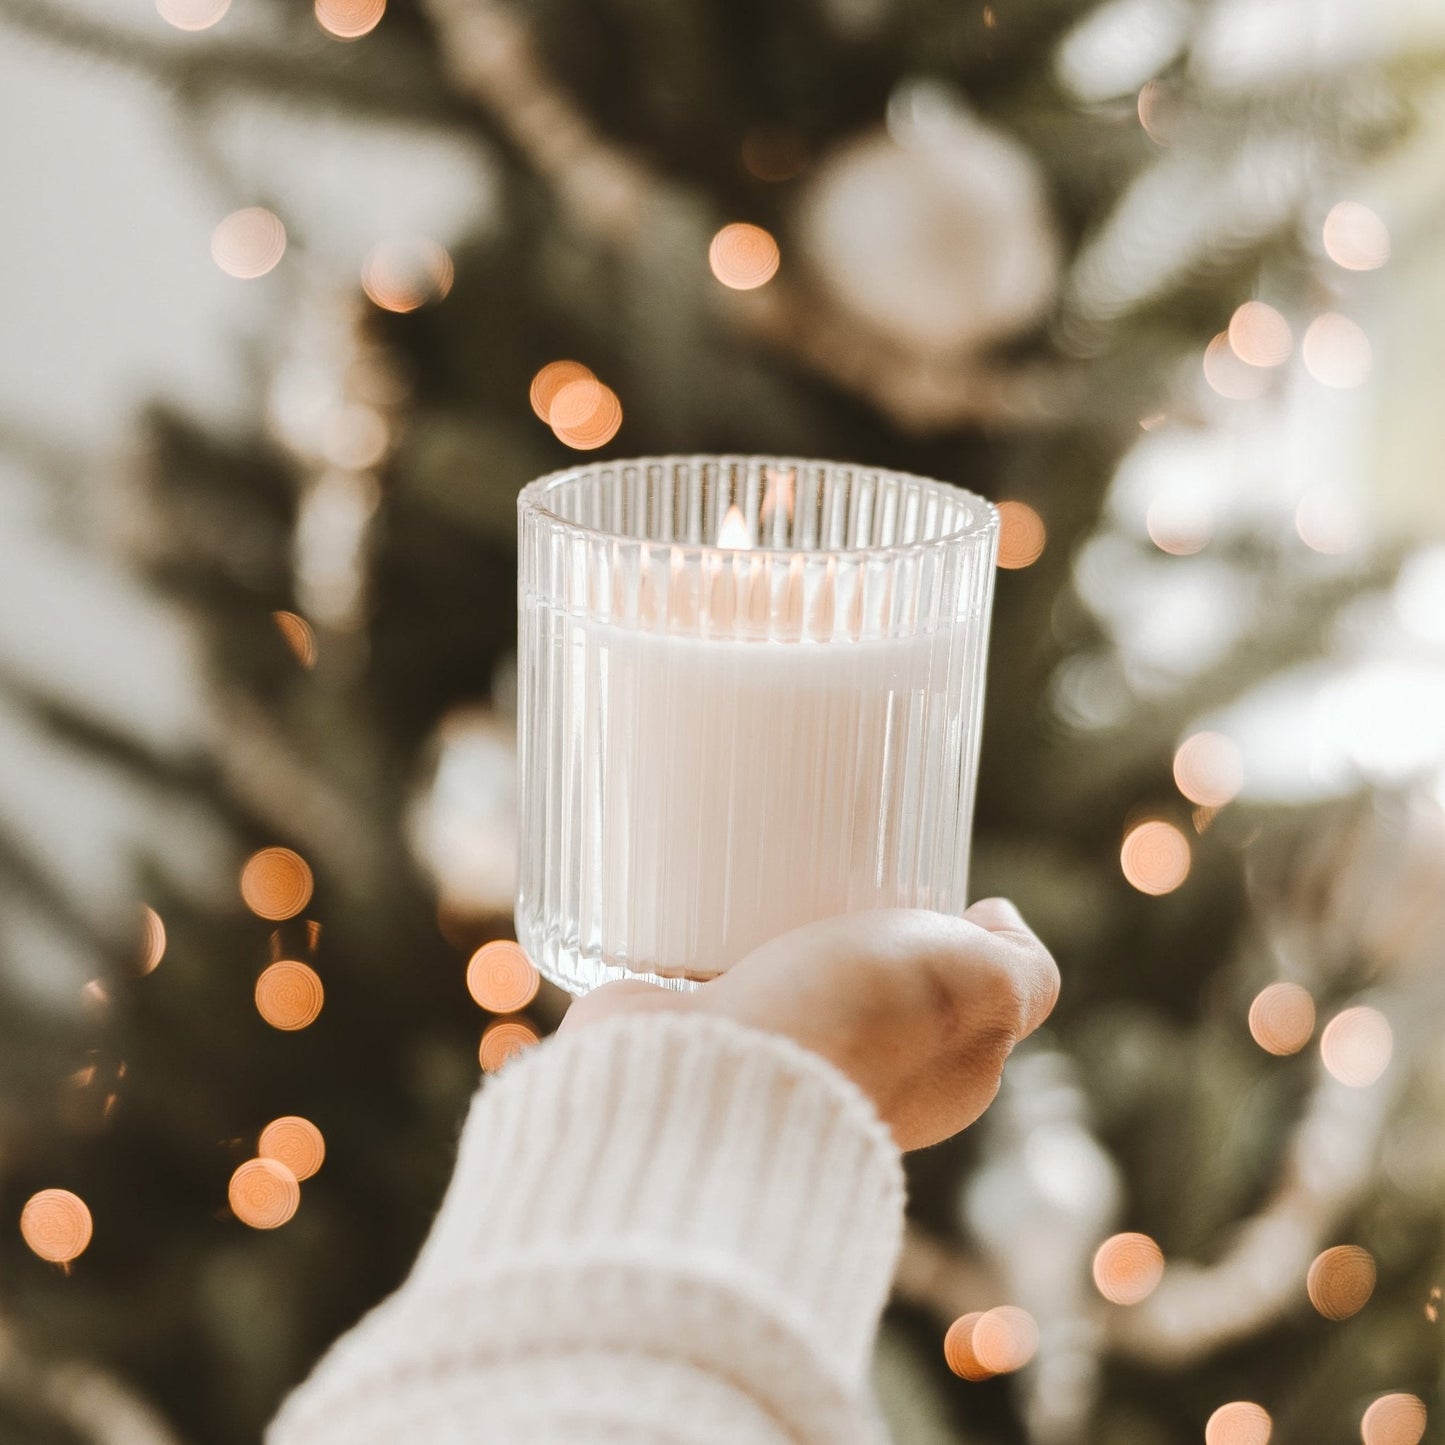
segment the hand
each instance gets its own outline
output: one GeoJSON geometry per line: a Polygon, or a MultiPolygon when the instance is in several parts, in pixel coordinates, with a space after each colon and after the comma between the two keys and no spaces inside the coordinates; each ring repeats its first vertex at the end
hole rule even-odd
{"type": "Polygon", "coordinates": [[[997,1093],[1005,1060],[1015,1044],[1039,1026],[1056,1003],[1061,979],[1053,959],[1009,901],[992,897],[973,904],[961,918],[926,910],[882,909],[832,917],[794,929],[763,944],[693,993],[680,993],[631,979],[602,986],[572,1004],[561,1028],[575,1029],[621,1013],[650,1010],[703,1011],[787,1036],[826,1058],[855,1081],[872,1100],[902,1149],[915,1149],[946,1139],[979,1118],[997,1093]]]}

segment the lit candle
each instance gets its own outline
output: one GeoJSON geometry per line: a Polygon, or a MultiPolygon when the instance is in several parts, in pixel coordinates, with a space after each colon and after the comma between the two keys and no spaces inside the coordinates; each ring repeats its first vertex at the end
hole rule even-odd
{"type": "Polygon", "coordinates": [[[944,485],[826,466],[803,507],[853,516],[850,545],[817,545],[831,529],[793,514],[793,470],[753,462],[707,544],[617,537],[627,560],[613,564],[595,521],[568,530],[567,519],[522,507],[521,700],[522,842],[517,935],[541,969],[575,991],[625,973],[699,980],[721,971],[766,939],[813,919],[884,905],[963,911],[997,523],[988,505],[944,485]],[[528,569],[545,558],[568,579],[592,607],[546,606],[547,589],[528,569]],[[859,517],[853,493],[873,490],[869,517],[859,517]],[[919,507],[908,486],[931,490],[919,507]]]}

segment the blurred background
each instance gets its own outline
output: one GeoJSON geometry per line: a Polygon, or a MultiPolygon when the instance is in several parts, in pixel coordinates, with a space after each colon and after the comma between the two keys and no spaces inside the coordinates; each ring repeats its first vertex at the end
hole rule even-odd
{"type": "Polygon", "coordinates": [[[910,1158],[911,1232],[876,1363],[878,1392],[901,1445],[1264,1445],[1410,1445],[1440,1430],[1445,1229],[1445,495],[1439,377],[1445,362],[1445,7],[1413,0],[359,0],[0,0],[6,325],[0,347],[0,1442],[248,1443],[327,1343],[400,1281],[438,1203],[477,1068],[556,1025],[560,994],[499,996],[472,951],[510,934],[514,860],[515,493],[525,480],[590,452],[765,451],[861,461],[946,478],[1000,502],[1004,518],[972,892],[1012,894],[1058,954],[1066,989],[1051,1027],[1017,1054],[996,1109],[964,1138],[910,1158]]]}

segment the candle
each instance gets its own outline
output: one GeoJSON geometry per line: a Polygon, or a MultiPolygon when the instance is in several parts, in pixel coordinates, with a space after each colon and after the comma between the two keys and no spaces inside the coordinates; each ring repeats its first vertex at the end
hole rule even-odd
{"type": "Polygon", "coordinates": [[[522,839],[517,935],[542,970],[574,990],[627,974],[667,980],[705,980],[773,936],[813,919],[880,906],[917,906],[957,913],[964,907],[996,522],[975,498],[966,544],[924,537],[917,547],[773,547],[772,541],[798,541],[791,470],[772,468],[766,497],[731,498],[709,545],[606,537],[583,526],[550,559],[573,602],[547,608],[524,583],[520,632],[522,839]]]}

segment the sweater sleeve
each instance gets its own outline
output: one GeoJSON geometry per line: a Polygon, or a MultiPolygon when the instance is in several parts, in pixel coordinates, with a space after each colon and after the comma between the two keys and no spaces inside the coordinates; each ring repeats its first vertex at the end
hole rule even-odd
{"type": "Polygon", "coordinates": [[[437,1445],[600,1445],[600,1441],[691,1445],[858,1445],[883,1439],[865,1384],[874,1338],[896,1262],[903,1219],[903,1177],[897,1148],[863,1093],[826,1061],[781,1037],[702,1015],[653,1013],[617,1018],[552,1039],[512,1061],[478,1091],[463,1132],[457,1166],[438,1218],[406,1283],[337,1342],[285,1404],[267,1434],[268,1445],[375,1445],[414,1441],[437,1445]]]}

